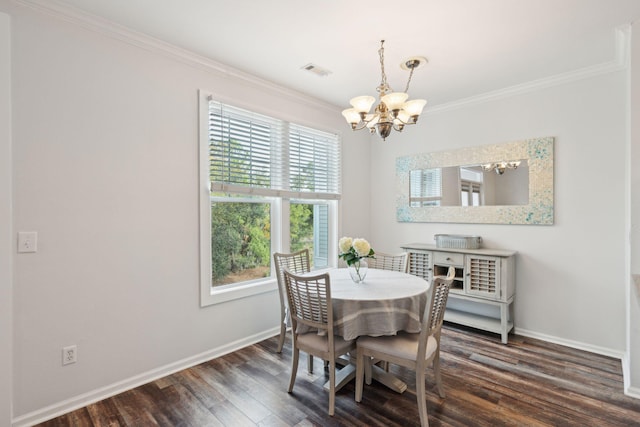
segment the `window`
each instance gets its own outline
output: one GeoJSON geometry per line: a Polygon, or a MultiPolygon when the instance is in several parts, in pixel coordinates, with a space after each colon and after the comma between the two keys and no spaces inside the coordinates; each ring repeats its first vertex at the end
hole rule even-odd
{"type": "Polygon", "coordinates": [[[461,206],[479,206],[483,204],[481,199],[483,182],[483,175],[482,171],[472,170],[474,169],[460,167],[460,186],[461,206]]]}
{"type": "Polygon", "coordinates": [[[461,181],[461,206],[481,206],[480,198],[481,184],[470,181],[461,181]]]}
{"type": "Polygon", "coordinates": [[[332,265],[330,260],[335,258],[336,231],[337,204],[340,198],[340,140],[337,135],[288,122],[218,102],[201,93],[201,115],[204,124],[201,136],[201,176],[203,188],[201,215],[201,287],[202,305],[218,302],[274,289],[275,272],[271,265],[273,252],[286,252],[309,248],[314,269],[332,265]]]}
{"type": "Polygon", "coordinates": [[[211,286],[220,286],[232,283],[251,281],[269,276],[271,249],[269,230],[273,228],[271,224],[272,216],[272,203],[268,200],[211,196],[211,263],[212,279],[211,286]]]}
{"type": "Polygon", "coordinates": [[[290,250],[293,252],[306,248],[310,250],[312,268],[325,268],[330,266],[329,259],[329,231],[330,227],[329,222],[330,203],[319,201],[312,202],[292,200],[290,204],[290,220],[289,224],[290,232],[290,250]]]}
{"type": "Polygon", "coordinates": [[[435,169],[414,170],[410,171],[410,207],[436,206],[440,206],[442,197],[442,172],[441,168],[433,168],[435,169]]]}

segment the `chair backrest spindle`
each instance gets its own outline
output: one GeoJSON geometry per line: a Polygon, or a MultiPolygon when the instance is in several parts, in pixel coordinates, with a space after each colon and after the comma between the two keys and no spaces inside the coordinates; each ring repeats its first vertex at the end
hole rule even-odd
{"type": "Polygon", "coordinates": [[[286,269],[285,276],[285,282],[292,319],[295,323],[299,322],[313,328],[328,329],[329,325],[333,320],[330,315],[331,308],[327,301],[330,301],[330,292],[329,277],[326,273],[322,275],[307,278],[303,278],[290,273],[286,269]]]}
{"type": "Polygon", "coordinates": [[[405,252],[396,254],[391,254],[379,252],[375,253],[374,258],[368,258],[367,262],[370,269],[371,268],[389,270],[403,272],[407,272],[408,262],[408,253],[405,252]]]}
{"type": "Polygon", "coordinates": [[[281,329],[277,352],[280,353],[283,347],[286,333],[287,320],[289,315],[285,287],[284,271],[287,270],[297,274],[310,272],[310,258],[308,249],[304,249],[293,253],[274,253],[273,256],[277,281],[279,293],[281,318],[280,327],[281,329]]]}
{"type": "Polygon", "coordinates": [[[425,314],[423,321],[423,325],[422,329],[427,336],[431,335],[435,335],[439,338],[441,328],[444,320],[444,316],[450,288],[452,281],[453,280],[441,277],[435,277],[432,282],[432,287],[430,293],[430,300],[428,303],[428,310],[425,314]]]}

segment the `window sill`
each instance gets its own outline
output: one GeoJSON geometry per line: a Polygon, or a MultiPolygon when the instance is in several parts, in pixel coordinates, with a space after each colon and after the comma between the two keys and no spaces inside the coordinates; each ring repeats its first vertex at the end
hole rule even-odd
{"type": "Polygon", "coordinates": [[[211,288],[208,295],[203,293],[201,300],[201,307],[223,303],[234,300],[245,298],[264,293],[277,291],[277,281],[274,279],[269,279],[244,285],[232,286],[222,289],[211,288]]]}

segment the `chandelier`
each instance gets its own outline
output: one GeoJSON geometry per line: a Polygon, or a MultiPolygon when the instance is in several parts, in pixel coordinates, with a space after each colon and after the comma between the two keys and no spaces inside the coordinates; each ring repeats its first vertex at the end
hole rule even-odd
{"type": "Polygon", "coordinates": [[[502,161],[497,163],[489,163],[481,165],[483,171],[490,171],[495,170],[496,174],[500,175],[504,174],[506,169],[516,169],[520,165],[521,161],[502,161]]]}
{"type": "Polygon", "coordinates": [[[366,128],[372,133],[376,132],[384,141],[390,134],[392,129],[401,132],[405,125],[411,125],[416,123],[427,101],[422,99],[408,100],[408,89],[415,69],[427,63],[426,57],[411,57],[401,64],[401,68],[410,72],[404,92],[394,92],[387,82],[384,66],[384,40],[381,40],[381,45],[378,51],[381,69],[381,84],[376,88],[380,100],[373,113],[369,113],[375,101],[374,96],[360,96],[350,99],[351,108],[346,109],[341,113],[354,131],[366,128]]]}

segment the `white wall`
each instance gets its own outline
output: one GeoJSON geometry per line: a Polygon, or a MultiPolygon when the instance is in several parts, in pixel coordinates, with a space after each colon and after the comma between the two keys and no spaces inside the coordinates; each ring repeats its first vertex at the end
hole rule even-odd
{"type": "MultiPolygon", "coordinates": [[[[279,303],[276,293],[262,294],[249,299],[199,308],[198,153],[198,89],[205,89],[245,106],[262,105],[281,117],[331,130],[344,131],[345,193],[358,194],[344,203],[342,221],[345,230],[364,235],[369,227],[368,211],[369,149],[367,139],[350,132],[337,109],[255,80],[246,80],[159,52],[163,45],[140,48],[105,29],[104,35],[5,0],[0,0],[0,10],[12,16],[13,80],[14,230],[38,231],[38,253],[14,256],[14,423],[19,424],[33,422],[118,391],[198,360],[234,349],[278,332],[279,303]],[[61,347],[78,345],[78,363],[62,367],[61,347]]],[[[5,177],[1,177],[0,191],[5,191],[5,177]]],[[[3,233],[7,224],[0,219],[3,233]]],[[[3,287],[2,302],[8,291],[3,287]]],[[[318,79],[315,84],[330,84],[318,79]]]]}
{"type": "Polygon", "coordinates": [[[636,23],[632,28],[631,47],[631,68],[630,77],[631,85],[630,137],[630,143],[628,160],[629,172],[629,184],[627,188],[630,204],[628,213],[630,222],[630,271],[631,275],[628,293],[628,313],[629,317],[628,342],[628,359],[630,371],[628,375],[627,384],[635,396],[640,396],[640,344],[640,165],[640,120],[637,120],[640,116],[640,29],[636,23]]]}
{"type": "Polygon", "coordinates": [[[12,368],[12,285],[12,251],[14,247],[11,229],[11,173],[12,169],[11,160],[11,124],[10,25],[10,19],[8,15],[0,12],[0,237],[0,300],[0,426],[9,425],[11,420],[12,368]]]}
{"type": "Polygon", "coordinates": [[[523,94],[426,115],[416,126],[389,138],[387,143],[375,142],[372,151],[372,193],[372,243],[376,249],[387,251],[399,250],[401,244],[413,242],[433,243],[433,236],[439,233],[480,234],[486,247],[518,250],[515,310],[516,331],[542,337],[621,357],[625,349],[625,169],[626,78],[623,70],[523,94]],[[395,217],[394,194],[395,164],[389,160],[399,156],[505,142],[545,136],[555,136],[555,223],[551,226],[416,223],[397,223],[395,217]]]}

